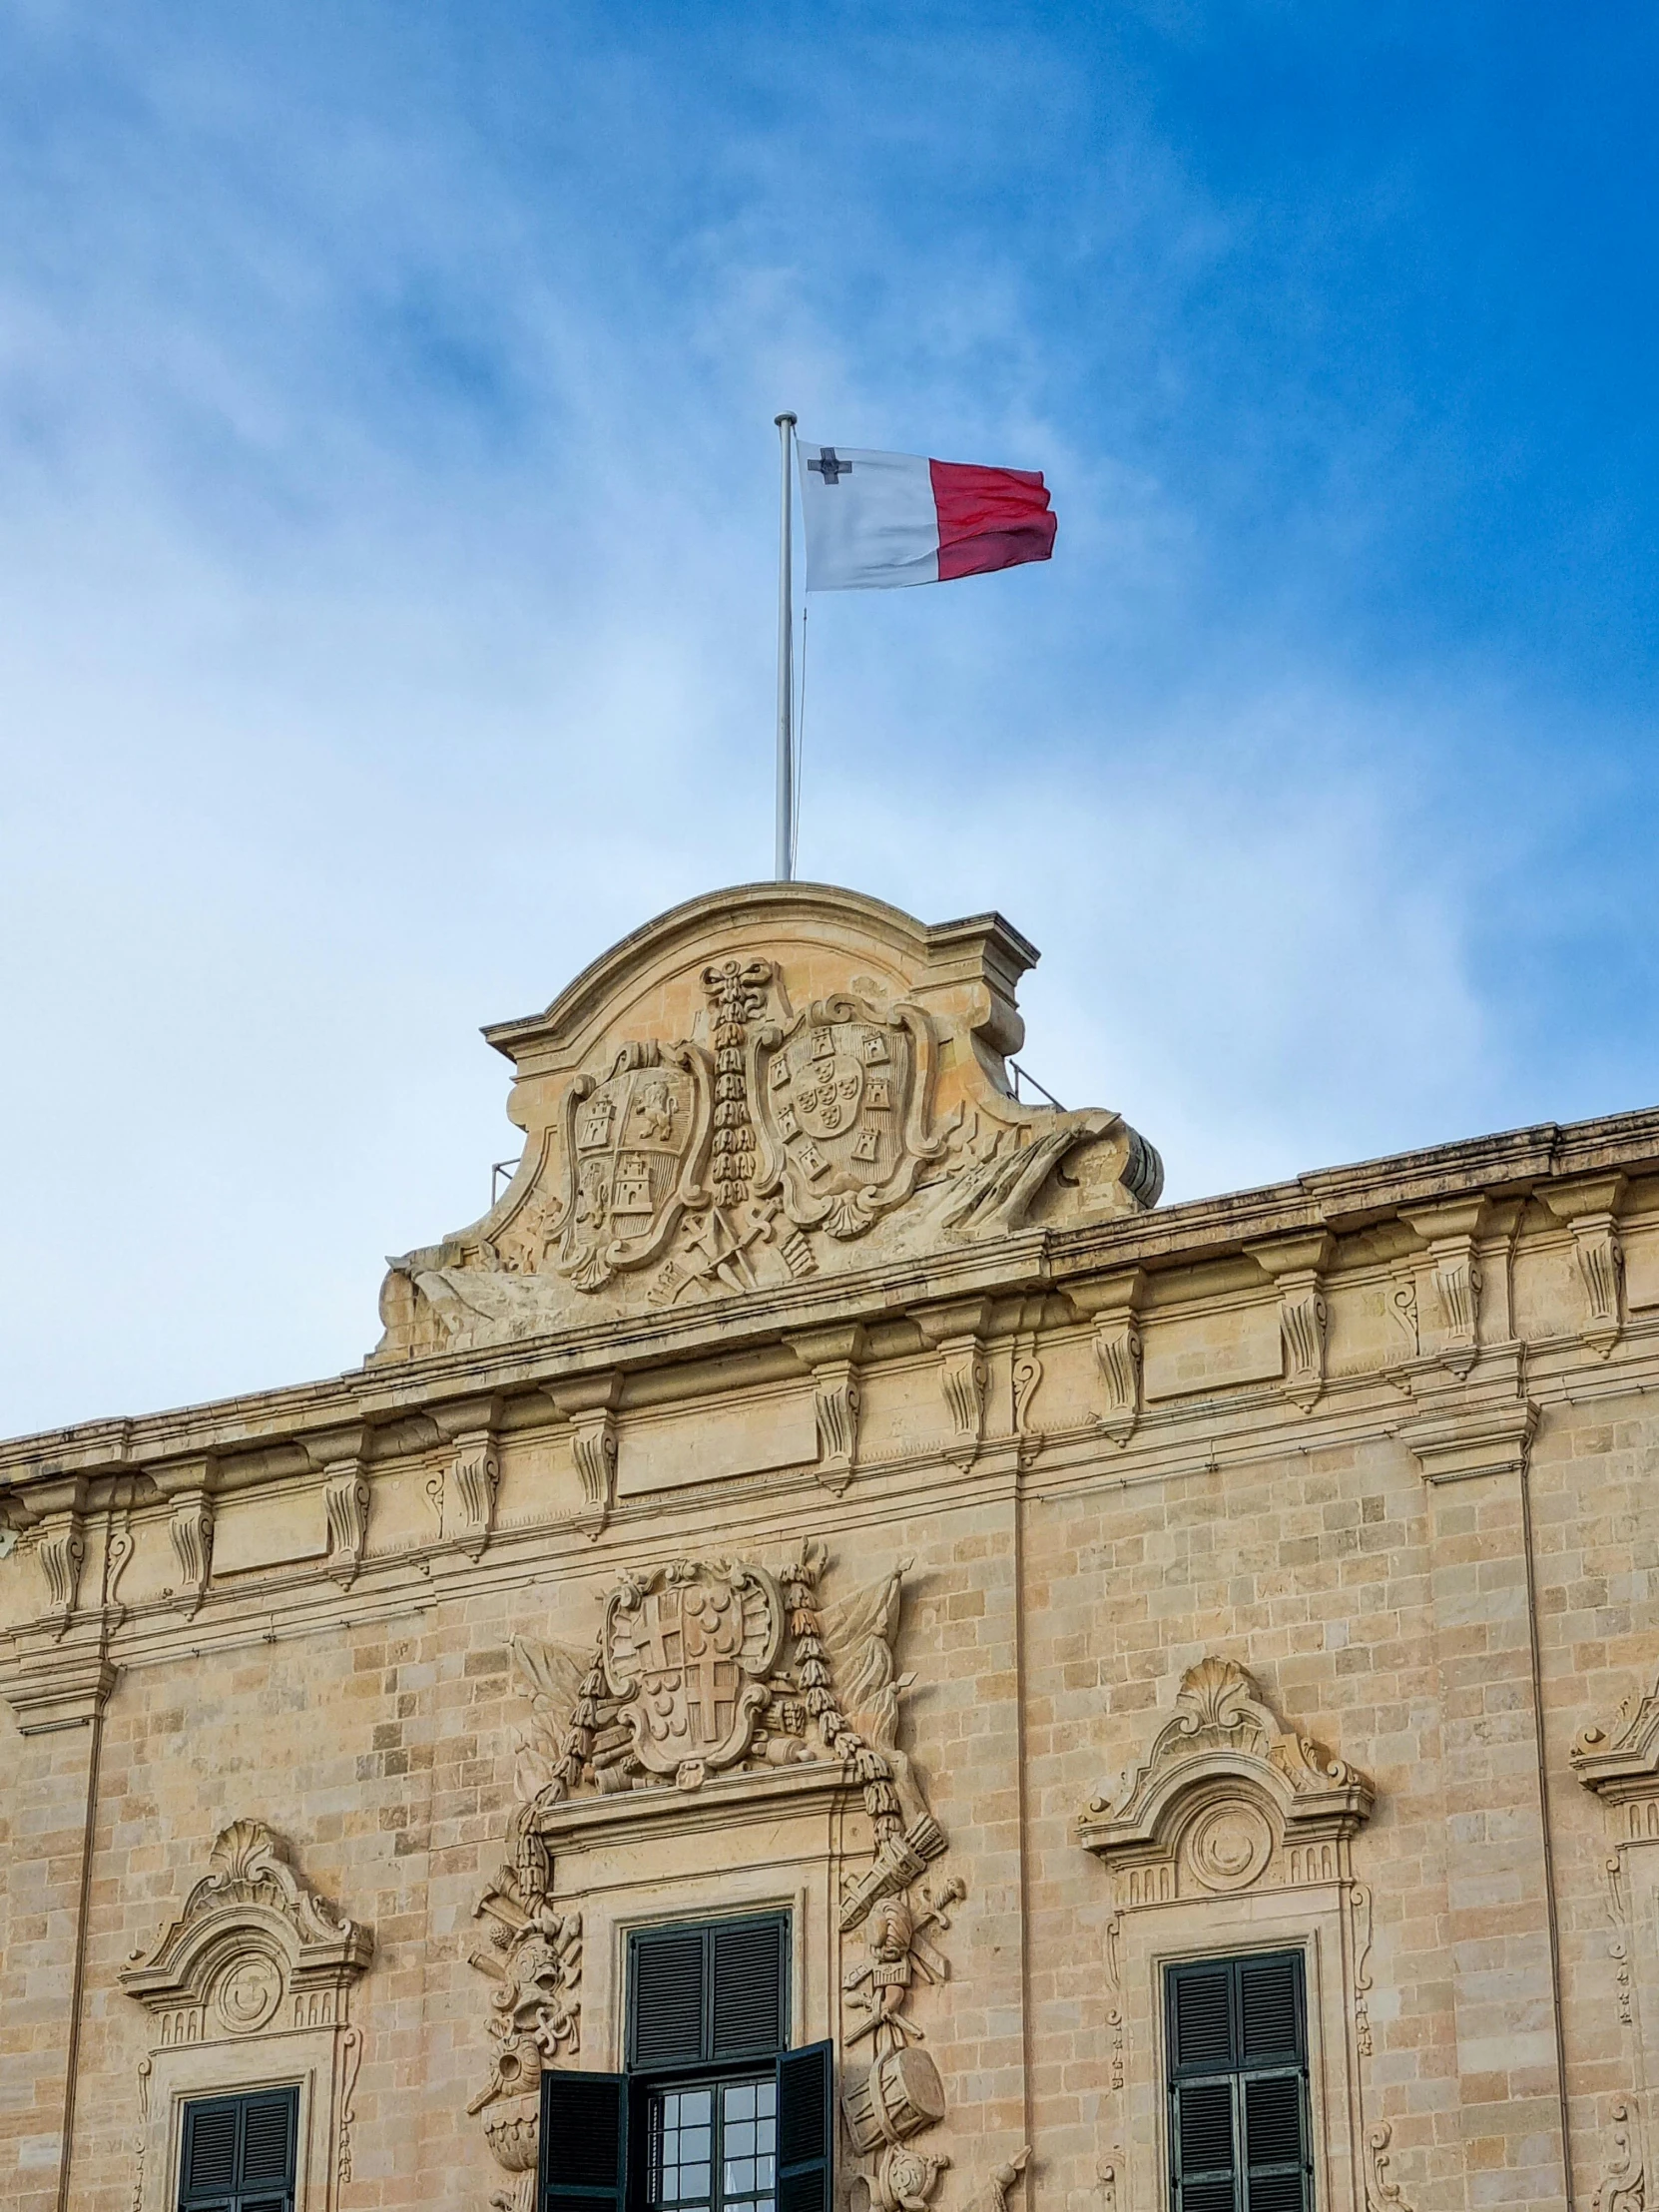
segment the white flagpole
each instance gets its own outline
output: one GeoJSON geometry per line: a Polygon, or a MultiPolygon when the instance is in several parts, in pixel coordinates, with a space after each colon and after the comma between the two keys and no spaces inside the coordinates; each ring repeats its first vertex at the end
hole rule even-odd
{"type": "Polygon", "coordinates": [[[792,715],[793,711],[792,463],[791,438],[798,417],[786,411],[775,418],[781,434],[781,509],[776,826],[776,879],[787,882],[793,875],[794,769],[792,715]]]}

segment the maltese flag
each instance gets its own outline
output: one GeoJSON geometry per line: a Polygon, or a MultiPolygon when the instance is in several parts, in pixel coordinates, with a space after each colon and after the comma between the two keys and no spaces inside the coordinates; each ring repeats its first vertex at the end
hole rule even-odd
{"type": "Polygon", "coordinates": [[[1050,558],[1057,529],[1047,489],[1039,472],[948,463],[914,456],[820,445],[798,441],[809,591],[901,587],[954,579],[1050,558]]]}

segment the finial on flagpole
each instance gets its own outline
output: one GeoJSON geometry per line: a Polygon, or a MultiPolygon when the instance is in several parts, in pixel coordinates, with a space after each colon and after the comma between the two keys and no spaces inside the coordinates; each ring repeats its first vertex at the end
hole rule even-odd
{"type": "Polygon", "coordinates": [[[786,411],[774,417],[781,435],[781,508],[776,825],[776,879],[787,882],[793,876],[793,645],[791,437],[797,421],[795,413],[786,411]]]}

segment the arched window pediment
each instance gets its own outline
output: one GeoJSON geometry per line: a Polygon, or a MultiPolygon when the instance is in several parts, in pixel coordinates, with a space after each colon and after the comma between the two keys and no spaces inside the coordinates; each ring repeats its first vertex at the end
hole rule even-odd
{"type": "Polygon", "coordinates": [[[1158,1733],[1144,1762],[1124,1776],[1116,1792],[1095,1797],[1077,1824],[1078,1841],[1110,1867],[1125,1872],[1136,1902],[1168,1901],[1177,1895],[1249,1888],[1277,1864],[1280,1880],[1293,1883],[1346,1878],[1345,1844],[1372,1812],[1375,1792],[1364,1774],[1278,1721],[1245,1668],[1214,1656],[1186,1671],[1172,1716],[1158,1733]]]}

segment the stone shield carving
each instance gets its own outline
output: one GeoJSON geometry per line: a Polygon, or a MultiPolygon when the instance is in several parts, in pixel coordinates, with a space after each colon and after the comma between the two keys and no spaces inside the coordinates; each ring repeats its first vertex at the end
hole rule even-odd
{"type": "Polygon", "coordinates": [[[751,1084],[765,1159],[757,1195],[781,1191],[786,1214],[801,1228],[821,1228],[839,1240],[860,1236],[910,1195],[922,1164],[941,1155],[945,1140],[927,1128],[935,1057],[932,1029],[920,1008],[904,1002],[885,1008],[849,993],[813,1001],[785,1027],[764,1026],[753,1039],[754,1073],[751,1084]]]}
{"type": "Polygon", "coordinates": [[[602,1664],[641,1766],[694,1788],[708,1769],[729,1766],[748,1753],[757,1716],[769,1701],[768,1679],[780,1654],[785,1624],[782,1596],[774,1579],[759,1567],[678,1562],[639,1581],[626,1580],[606,1604],[602,1664]]]}
{"type": "Polygon", "coordinates": [[[712,1088],[709,1055],[695,1043],[646,1043],[626,1045],[603,1076],[581,1075],[569,1086],[564,1109],[564,1197],[559,1224],[559,1270],[581,1290],[598,1290],[618,1272],[644,1266],[662,1254],[687,1207],[708,1202],[702,1186],[712,1124],[712,1088]]]}

